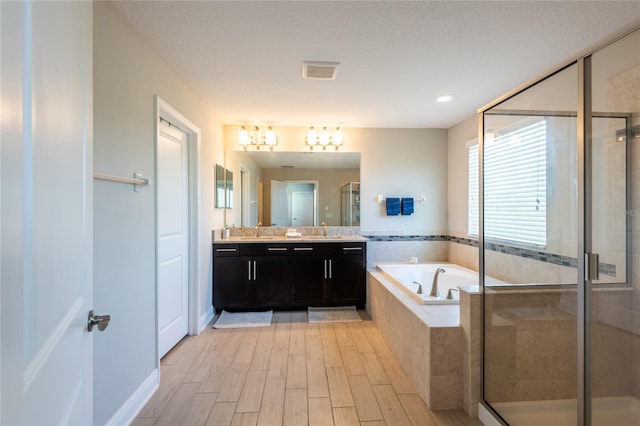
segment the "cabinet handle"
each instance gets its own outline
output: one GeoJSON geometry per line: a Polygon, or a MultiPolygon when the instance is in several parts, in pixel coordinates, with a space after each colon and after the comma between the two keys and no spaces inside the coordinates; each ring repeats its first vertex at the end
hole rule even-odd
{"type": "Polygon", "coordinates": [[[327,279],[327,260],[325,259],[323,260],[324,264],[324,279],[327,279]]]}
{"type": "Polygon", "coordinates": [[[219,248],[215,250],[217,251],[215,252],[235,252],[238,250],[235,248],[227,248],[221,249],[223,248],[219,248]]]}
{"type": "Polygon", "coordinates": [[[294,247],[294,251],[311,251],[314,249],[311,247],[294,247]]]}
{"type": "Polygon", "coordinates": [[[362,249],[362,247],[343,247],[343,250],[346,251],[361,251],[362,249]]]}
{"type": "Polygon", "coordinates": [[[333,260],[331,259],[327,262],[329,262],[329,279],[332,279],[332,266],[333,260]]]}
{"type": "Polygon", "coordinates": [[[250,282],[251,278],[251,262],[253,261],[248,261],[248,279],[250,282]]]}
{"type": "Polygon", "coordinates": [[[267,251],[287,251],[287,248],[276,248],[271,247],[267,248],[267,251]]]}
{"type": "Polygon", "coordinates": [[[257,264],[255,260],[253,262],[253,278],[254,282],[256,280],[257,270],[257,264]]]}

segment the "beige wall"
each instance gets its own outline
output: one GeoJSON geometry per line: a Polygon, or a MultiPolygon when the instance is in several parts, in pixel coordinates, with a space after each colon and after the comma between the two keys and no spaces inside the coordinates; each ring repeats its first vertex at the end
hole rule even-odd
{"type": "Polygon", "coordinates": [[[468,143],[477,143],[478,131],[478,118],[476,114],[451,127],[448,131],[448,157],[447,155],[448,167],[447,181],[448,189],[448,224],[449,234],[455,236],[464,237],[468,237],[468,143]]]}
{"type": "Polygon", "coordinates": [[[107,331],[94,340],[95,350],[94,387],[109,392],[95,392],[94,407],[94,424],[105,424],[156,368],[157,357],[156,349],[155,212],[155,94],[159,96],[200,128],[202,138],[200,148],[200,237],[198,242],[201,278],[198,287],[199,303],[196,314],[201,320],[211,308],[210,229],[222,226],[222,213],[213,209],[214,164],[223,160],[222,127],[210,113],[207,107],[136,33],[110,2],[94,2],[94,171],[130,177],[134,171],[151,178],[152,186],[138,193],[132,191],[130,186],[105,182],[96,182],[94,204],[94,295],[96,312],[111,313],[113,319],[107,331]]]}

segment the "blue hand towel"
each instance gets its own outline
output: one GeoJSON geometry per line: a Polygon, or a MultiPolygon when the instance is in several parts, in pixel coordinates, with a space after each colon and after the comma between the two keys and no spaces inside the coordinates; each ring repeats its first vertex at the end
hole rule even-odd
{"type": "Polygon", "coordinates": [[[388,216],[392,216],[399,215],[401,207],[399,198],[387,198],[386,201],[386,211],[388,216]]]}
{"type": "Polygon", "coordinates": [[[402,215],[411,215],[414,211],[414,199],[412,198],[402,198],[401,201],[401,209],[402,215]]]}

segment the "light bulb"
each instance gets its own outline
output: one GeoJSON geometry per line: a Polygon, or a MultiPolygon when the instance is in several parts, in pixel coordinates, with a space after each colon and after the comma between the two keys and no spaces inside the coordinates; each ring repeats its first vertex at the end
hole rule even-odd
{"type": "Polygon", "coordinates": [[[329,131],[327,131],[326,127],[320,132],[320,136],[319,140],[321,145],[326,146],[329,142],[329,131]]]}
{"type": "Polygon", "coordinates": [[[245,146],[250,144],[251,143],[248,131],[242,125],[241,129],[238,134],[238,141],[239,145],[245,146]]]}
{"type": "Polygon", "coordinates": [[[309,145],[315,145],[317,142],[317,135],[315,130],[314,130],[312,126],[307,132],[307,138],[306,143],[309,145]]]}
{"type": "Polygon", "coordinates": [[[341,130],[339,129],[341,128],[337,128],[333,135],[333,143],[335,146],[339,146],[342,145],[343,141],[343,135],[341,130]]]}
{"type": "Polygon", "coordinates": [[[265,133],[265,143],[270,146],[277,145],[277,138],[275,133],[270,126],[267,131],[265,133]]]}

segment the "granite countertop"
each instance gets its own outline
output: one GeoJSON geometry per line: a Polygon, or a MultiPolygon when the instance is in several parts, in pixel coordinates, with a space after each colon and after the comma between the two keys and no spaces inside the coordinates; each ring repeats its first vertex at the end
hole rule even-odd
{"type": "Polygon", "coordinates": [[[359,235],[349,235],[347,236],[305,236],[292,238],[288,238],[284,236],[262,236],[258,237],[252,236],[235,236],[228,239],[217,239],[212,242],[215,243],[254,243],[258,242],[267,243],[293,243],[326,242],[366,242],[368,239],[359,235]]]}

